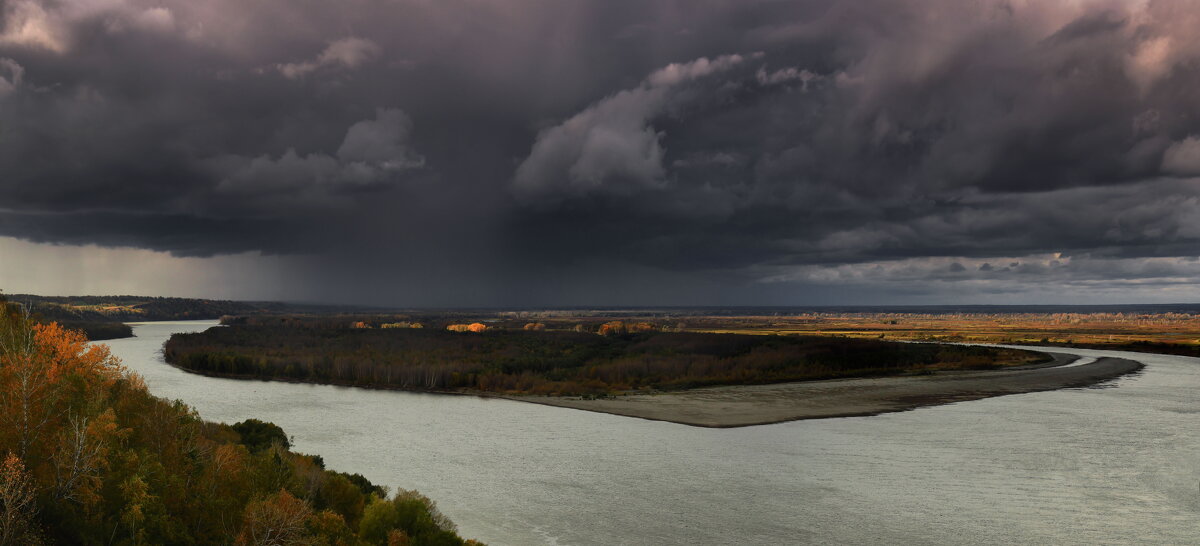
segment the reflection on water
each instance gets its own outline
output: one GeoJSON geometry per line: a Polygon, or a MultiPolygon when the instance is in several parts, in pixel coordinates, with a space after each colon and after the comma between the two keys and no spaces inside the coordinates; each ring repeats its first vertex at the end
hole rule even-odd
{"type": "MultiPolygon", "coordinates": [[[[128,367],[145,377],[153,393],[189,403],[207,419],[228,422],[254,417],[283,425],[299,451],[322,455],[331,469],[362,473],[375,482],[418,490],[435,499],[466,535],[494,544],[766,544],[818,542],[851,543],[1193,543],[1199,535],[1200,431],[1195,415],[1200,408],[1200,361],[1183,357],[1135,355],[1149,366],[1139,375],[1115,381],[1117,388],[1068,390],[1002,397],[880,416],[807,421],[736,429],[707,429],[507,401],[297,384],[217,379],[183,373],[161,362],[161,345],[171,332],[203,330],[214,322],[137,324],[137,338],[107,342],[128,367]]],[[[1123,353],[1077,350],[1086,357],[1123,353]]]]}

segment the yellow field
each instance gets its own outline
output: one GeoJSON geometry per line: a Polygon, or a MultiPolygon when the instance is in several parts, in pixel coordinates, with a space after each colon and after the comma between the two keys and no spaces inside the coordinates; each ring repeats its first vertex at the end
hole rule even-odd
{"type": "Polygon", "coordinates": [[[1200,316],[1176,313],[1150,314],[1095,313],[1091,314],[895,314],[888,313],[833,314],[818,313],[786,317],[769,316],[751,317],[708,317],[689,319],[686,330],[697,331],[754,334],[779,334],[822,335],[903,340],[977,342],[993,343],[1035,343],[1120,344],[1143,341],[1191,345],[1200,345],[1200,316]]]}

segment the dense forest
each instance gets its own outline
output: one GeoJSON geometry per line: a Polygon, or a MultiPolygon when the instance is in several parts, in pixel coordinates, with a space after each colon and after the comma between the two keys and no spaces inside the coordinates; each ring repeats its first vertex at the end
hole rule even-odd
{"type": "Polygon", "coordinates": [[[231,426],[206,422],[184,404],[151,396],[140,378],[125,371],[104,345],[88,344],[81,332],[36,322],[16,307],[0,303],[0,544],[142,545],[146,544],[331,545],[468,545],[429,499],[415,492],[401,490],[391,495],[361,476],[326,470],[321,458],[291,452],[286,434],[276,425],[251,420],[231,426]]]}
{"type": "Polygon", "coordinates": [[[515,394],[590,395],[645,389],[671,390],[714,385],[768,383],[918,372],[950,368],[983,368],[1027,362],[1039,358],[1032,353],[988,348],[892,342],[846,338],[668,332],[606,323],[596,331],[550,331],[529,326],[516,329],[487,328],[481,331],[449,331],[445,328],[372,328],[361,322],[342,327],[307,319],[290,326],[283,317],[270,317],[257,324],[239,324],[173,336],[163,349],[168,362],[187,370],[213,375],[279,379],[414,390],[475,391],[515,394]]]}

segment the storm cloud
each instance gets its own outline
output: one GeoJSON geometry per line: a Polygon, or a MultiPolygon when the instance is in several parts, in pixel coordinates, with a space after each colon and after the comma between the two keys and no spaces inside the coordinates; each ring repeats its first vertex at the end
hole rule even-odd
{"type": "Polygon", "coordinates": [[[1189,0],[972,1],[834,0],[745,1],[357,0],[348,1],[0,0],[0,235],[37,243],[159,251],[190,259],[229,255],[282,256],[297,298],[426,305],[741,303],[935,302],[1042,298],[1029,287],[1112,299],[1180,297],[1200,276],[1200,52],[1200,14],[1189,0]]]}

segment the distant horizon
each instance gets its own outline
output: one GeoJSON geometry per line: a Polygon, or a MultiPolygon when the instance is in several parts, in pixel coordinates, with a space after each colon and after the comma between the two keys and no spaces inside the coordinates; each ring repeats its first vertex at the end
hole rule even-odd
{"type": "Polygon", "coordinates": [[[364,311],[476,311],[480,312],[563,311],[594,311],[605,312],[634,311],[693,311],[716,310],[747,311],[760,310],[783,311],[812,311],[863,310],[896,311],[921,309],[950,311],[960,310],[1017,309],[1049,311],[1053,310],[1084,309],[1154,309],[1191,308],[1200,313],[1200,302],[1142,303],[1102,303],[1080,304],[1073,303],[1029,304],[1014,303],[1008,304],[977,303],[895,304],[847,304],[687,305],[584,305],[508,306],[398,306],[376,305],[348,302],[337,302],[237,299],[129,294],[46,294],[12,293],[0,291],[0,296],[15,302],[22,296],[52,298],[153,298],[250,303],[357,309],[364,311]]]}

